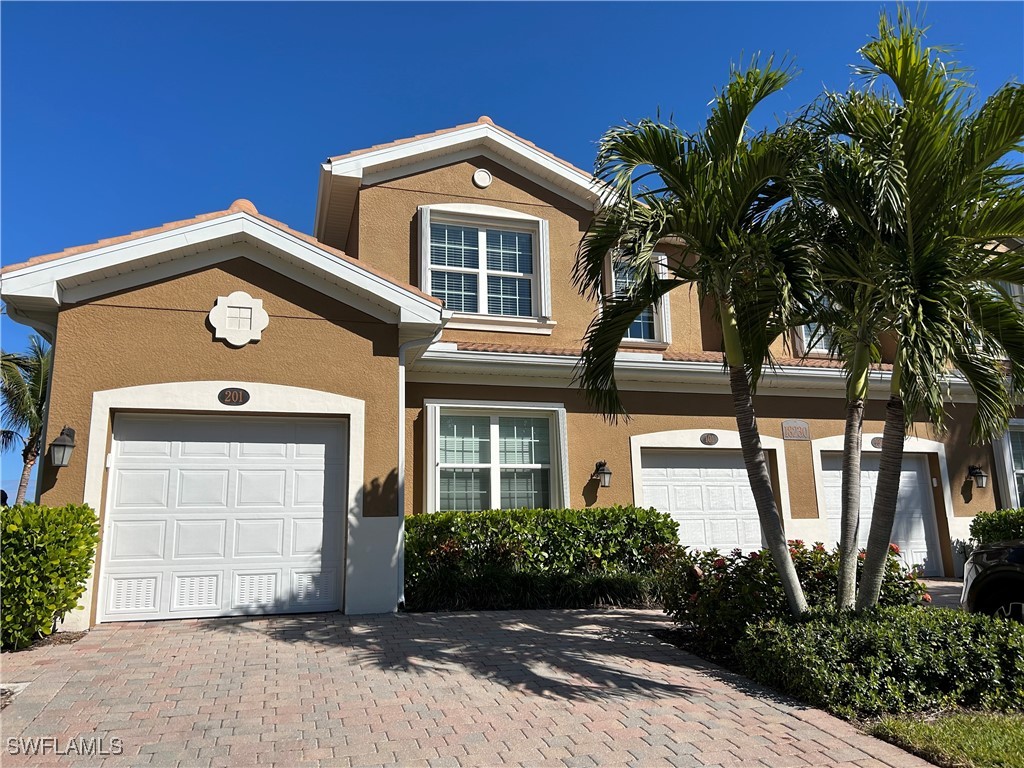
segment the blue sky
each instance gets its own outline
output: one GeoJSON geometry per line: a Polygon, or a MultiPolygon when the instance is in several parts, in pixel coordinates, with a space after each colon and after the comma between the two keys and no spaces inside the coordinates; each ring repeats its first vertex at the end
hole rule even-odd
{"type": "MultiPolygon", "coordinates": [[[[795,111],[826,88],[846,88],[858,48],[875,32],[881,2],[380,4],[330,3],[1,3],[0,7],[0,250],[3,264],[225,207],[238,197],[249,197],[262,212],[307,232],[312,229],[318,162],[334,154],[474,120],[481,114],[583,168],[592,168],[595,142],[610,125],[662,113],[686,129],[700,124],[716,86],[725,81],[730,63],[760,52],[792,55],[803,72],[794,85],[767,105],[763,117],[795,111]]],[[[981,96],[1010,79],[1024,80],[1024,2],[941,2],[926,6],[930,43],[954,45],[961,61],[973,68],[981,96]]],[[[3,349],[24,349],[27,330],[2,318],[3,349]]],[[[9,493],[16,487],[20,458],[6,454],[0,480],[9,493]]]]}

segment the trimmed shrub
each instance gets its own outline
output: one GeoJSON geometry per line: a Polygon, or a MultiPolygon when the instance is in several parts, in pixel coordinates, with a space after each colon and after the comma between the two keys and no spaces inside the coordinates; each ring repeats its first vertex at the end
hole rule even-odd
{"type": "Polygon", "coordinates": [[[1017,509],[1004,509],[979,513],[970,524],[970,537],[977,543],[982,544],[1005,541],[1024,540],[1024,508],[1017,509]]]}
{"type": "Polygon", "coordinates": [[[1024,625],[951,609],[923,609],[905,606],[882,608],[860,615],[848,613],[813,616],[808,620],[777,619],[750,625],[738,646],[738,656],[746,673],[753,679],[844,717],[863,717],[957,707],[1016,711],[1024,707],[1024,625]]]}
{"type": "Polygon", "coordinates": [[[65,614],[75,608],[85,589],[98,542],[98,521],[91,507],[71,505],[55,508],[26,504],[21,506],[0,508],[0,536],[2,540],[2,556],[0,560],[0,643],[5,648],[21,648],[52,632],[65,614]]]}
{"type": "Polygon", "coordinates": [[[405,588],[408,610],[518,609],[550,607],[647,606],[655,602],[658,583],[655,574],[677,549],[677,525],[669,516],[650,509],[617,507],[586,509],[528,509],[475,512],[447,512],[412,516],[406,522],[405,588]]]}
{"type": "MultiPolygon", "coordinates": [[[[769,551],[763,550],[746,554],[737,549],[726,555],[714,549],[706,551],[685,551],[664,571],[661,592],[665,612],[688,630],[688,644],[698,653],[726,661],[733,659],[736,644],[743,636],[749,623],[789,615],[785,594],[769,551]]],[[[813,608],[834,609],[839,559],[838,549],[830,552],[820,543],[808,549],[800,539],[790,541],[790,552],[808,602],[813,608]]],[[[892,544],[880,596],[880,605],[907,605],[930,601],[923,584],[912,571],[905,570],[898,556],[899,549],[892,544]]]]}

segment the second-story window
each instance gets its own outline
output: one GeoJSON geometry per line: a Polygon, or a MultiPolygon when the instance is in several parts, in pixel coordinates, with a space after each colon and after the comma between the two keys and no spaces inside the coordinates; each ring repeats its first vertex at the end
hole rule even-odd
{"type": "Polygon", "coordinates": [[[516,329],[532,332],[550,332],[550,305],[546,259],[546,222],[517,212],[476,205],[448,205],[421,207],[421,231],[425,247],[422,251],[422,285],[431,295],[444,300],[446,308],[457,314],[450,327],[516,329]]]}
{"type": "MultiPolygon", "coordinates": [[[[624,342],[646,343],[661,346],[671,343],[671,331],[668,313],[668,295],[643,310],[631,324],[623,338],[624,342]]],[[[606,275],[606,284],[610,289],[610,293],[620,296],[626,295],[636,280],[636,270],[627,262],[610,255],[606,275]]],[[[654,253],[656,267],[660,276],[664,278],[667,272],[666,256],[661,253],[654,253]]]]}
{"type": "Polygon", "coordinates": [[[809,323],[800,327],[800,337],[802,342],[804,354],[828,354],[831,342],[831,335],[828,331],[823,329],[816,323],[809,323]]]}
{"type": "MultiPolygon", "coordinates": [[[[655,312],[653,305],[645,309],[631,324],[624,337],[625,339],[649,341],[658,341],[655,320],[655,312]]],[[[636,280],[634,268],[627,263],[620,261],[613,261],[613,289],[616,295],[626,295],[636,280]]]]}

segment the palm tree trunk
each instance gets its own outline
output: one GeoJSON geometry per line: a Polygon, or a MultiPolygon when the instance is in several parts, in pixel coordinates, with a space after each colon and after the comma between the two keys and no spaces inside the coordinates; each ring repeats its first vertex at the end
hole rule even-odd
{"type": "Polygon", "coordinates": [[[862,611],[877,605],[886,566],[899,493],[906,426],[903,400],[898,393],[893,393],[887,403],[878,479],[867,545],[866,557],[856,604],[857,610],[862,611]]]}
{"type": "Polygon", "coordinates": [[[24,465],[14,505],[16,506],[23,503],[27,490],[32,470],[38,458],[38,445],[30,444],[25,450],[23,454],[24,465]]]}
{"type": "Polygon", "coordinates": [[[837,606],[841,609],[853,609],[856,596],[857,545],[860,520],[861,476],[861,462],[864,404],[862,398],[848,403],[842,467],[842,502],[839,550],[839,567],[837,591],[837,606]]]}
{"type": "Polygon", "coordinates": [[[861,462],[864,404],[868,391],[868,347],[859,341],[855,348],[847,394],[848,403],[842,469],[842,499],[838,581],[837,586],[837,606],[841,609],[850,610],[854,608],[856,595],[857,547],[860,516],[861,480],[861,462]]]}
{"type": "Polygon", "coordinates": [[[808,607],[785,537],[759,435],[748,378],[744,369],[744,357],[734,309],[729,300],[722,300],[719,304],[725,354],[729,370],[730,385],[742,453],[762,532],[779,575],[792,615],[797,616],[806,612],[808,607]]]}
{"type": "Polygon", "coordinates": [[[782,525],[761,443],[746,373],[742,368],[730,366],[729,375],[735,413],[743,457],[760,522],[761,529],[779,575],[792,614],[796,616],[808,611],[808,605],[792,560],[782,525]]]}

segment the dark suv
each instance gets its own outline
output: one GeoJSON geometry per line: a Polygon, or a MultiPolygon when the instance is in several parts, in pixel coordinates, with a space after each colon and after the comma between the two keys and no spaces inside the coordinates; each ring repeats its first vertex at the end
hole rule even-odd
{"type": "Polygon", "coordinates": [[[1024,540],[979,545],[973,552],[965,565],[963,590],[961,601],[962,607],[968,611],[1012,618],[1024,622],[1024,540]]]}

